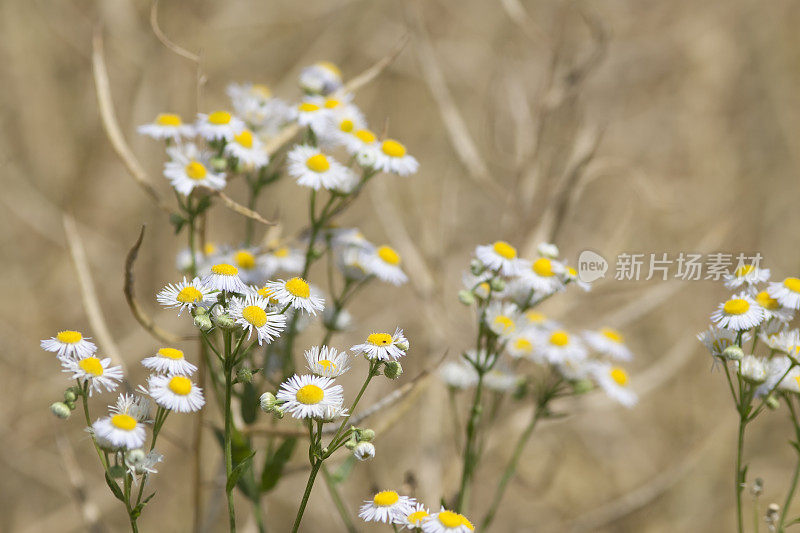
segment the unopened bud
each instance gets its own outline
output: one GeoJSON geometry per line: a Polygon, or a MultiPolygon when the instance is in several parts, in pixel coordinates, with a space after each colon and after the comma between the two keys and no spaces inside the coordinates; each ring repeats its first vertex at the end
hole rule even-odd
{"type": "Polygon", "coordinates": [[[771,503],[768,507],[765,515],[765,519],[766,523],[770,526],[775,526],[779,518],[780,512],[780,506],[775,503],[771,503]]]}
{"type": "Polygon", "coordinates": [[[590,391],[595,387],[591,380],[587,379],[581,379],[572,383],[574,394],[582,394],[586,393],[590,391]]]}
{"type": "Polygon", "coordinates": [[[253,379],[253,372],[251,368],[242,367],[237,370],[237,376],[236,378],[239,383],[251,383],[253,379]]]}
{"type": "Polygon", "coordinates": [[[71,411],[76,409],[76,403],[73,401],[68,401],[64,402],[71,411]]]}
{"type": "Polygon", "coordinates": [[[470,263],[470,271],[473,275],[477,276],[484,272],[486,267],[480,260],[476,259],[472,259],[470,263]]]}
{"type": "Polygon", "coordinates": [[[225,329],[231,329],[235,327],[236,323],[234,319],[227,313],[222,313],[217,316],[215,320],[218,326],[225,329]]]}
{"type": "Polygon", "coordinates": [[[353,450],[358,444],[358,442],[356,440],[352,439],[350,440],[349,440],[345,443],[345,447],[349,450],[353,450]]]}
{"type": "Polygon", "coordinates": [[[403,371],[402,367],[400,363],[396,361],[385,362],[384,369],[384,375],[388,378],[393,380],[398,379],[402,375],[403,371]]]}
{"type": "Polygon", "coordinates": [[[492,278],[490,281],[490,286],[493,292],[500,292],[504,290],[506,286],[506,284],[504,280],[500,278],[492,278]]]}
{"type": "Polygon", "coordinates": [[[220,172],[225,171],[227,167],[227,160],[224,158],[218,157],[216,158],[212,158],[210,161],[212,167],[215,171],[220,172]]]}
{"type": "Polygon", "coordinates": [[[765,405],[771,410],[777,410],[779,407],[779,400],[773,395],[771,395],[767,397],[765,401],[765,405]]]}
{"type": "Polygon", "coordinates": [[[766,370],[763,360],[758,358],[753,355],[746,355],[741,361],[739,365],[739,372],[742,378],[748,382],[757,385],[765,382],[767,377],[766,370]]]}
{"type": "Polygon", "coordinates": [[[276,406],[276,407],[273,408],[272,413],[274,418],[278,419],[282,419],[284,416],[284,411],[280,408],[276,406]]]}
{"type": "Polygon", "coordinates": [[[559,254],[559,248],[554,244],[542,242],[537,247],[538,253],[544,257],[547,257],[553,259],[557,258],[559,254]]]}
{"type": "Polygon", "coordinates": [[[396,348],[397,347],[404,352],[408,351],[410,347],[409,341],[406,339],[403,340],[395,343],[396,348]]]}
{"type": "Polygon", "coordinates": [[[473,304],[475,299],[473,293],[467,290],[460,290],[458,294],[458,298],[460,302],[464,305],[469,306],[473,304]]]}
{"type": "Polygon", "coordinates": [[[755,497],[759,497],[763,492],[763,480],[760,478],[756,478],[751,489],[751,494],[755,497]]]}
{"type": "Polygon", "coordinates": [[[50,407],[51,412],[57,417],[61,419],[67,419],[71,415],[71,411],[69,407],[65,403],[61,402],[54,402],[50,407]]]}
{"type": "Polygon", "coordinates": [[[370,442],[359,442],[353,450],[353,454],[358,460],[363,461],[371,459],[375,456],[375,446],[370,442]]]}
{"type": "Polygon", "coordinates": [[[128,451],[125,455],[125,460],[127,464],[135,467],[142,464],[146,460],[147,454],[141,448],[128,451]]]}
{"type": "Polygon", "coordinates": [[[74,402],[77,398],[76,394],[71,389],[67,389],[64,394],[64,401],[67,402],[74,402]]]}
{"type": "Polygon", "coordinates": [[[362,167],[367,168],[373,168],[377,162],[377,158],[374,152],[370,150],[366,150],[360,151],[356,154],[356,160],[358,164],[362,167]]]}
{"type": "Polygon", "coordinates": [[[737,361],[741,360],[744,356],[744,352],[738,345],[732,345],[727,347],[723,350],[722,355],[725,359],[732,361],[737,361]]]}
{"type": "Polygon", "coordinates": [[[211,329],[213,325],[211,320],[207,314],[202,314],[194,317],[194,325],[198,328],[203,331],[207,331],[211,329]]]}
{"type": "Polygon", "coordinates": [[[358,431],[358,437],[359,441],[366,442],[370,442],[375,439],[375,434],[374,430],[370,429],[364,429],[358,431]]]}
{"type": "Polygon", "coordinates": [[[277,402],[275,395],[270,392],[264,392],[260,397],[260,407],[264,412],[268,413],[273,411],[277,402]]]}

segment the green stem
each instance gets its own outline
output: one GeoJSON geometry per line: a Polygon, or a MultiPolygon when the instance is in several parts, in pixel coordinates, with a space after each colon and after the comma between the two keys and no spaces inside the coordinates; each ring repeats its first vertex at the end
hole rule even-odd
{"type": "Polygon", "coordinates": [[[482,400],[483,382],[484,374],[482,370],[478,370],[479,374],[466,431],[466,439],[463,457],[463,461],[461,481],[455,511],[461,513],[467,500],[469,488],[476,466],[476,453],[475,449],[477,434],[477,430],[480,420],[482,408],[481,404],[482,400]]]}
{"type": "MultiPolygon", "coordinates": [[[[90,428],[92,427],[88,404],[88,390],[89,384],[87,379],[82,386],[79,380],[75,380],[82,391],[81,395],[84,414],[87,426],[90,428]]],[[[108,462],[104,455],[104,454],[97,442],[96,437],[92,431],[91,435],[93,443],[104,470],[108,471],[108,462]]]]}
{"type": "MultiPolygon", "coordinates": [[[[795,448],[798,453],[798,457],[793,474],[789,490],[787,493],[778,524],[778,532],[781,533],[785,530],[786,525],[785,523],[787,518],[790,505],[797,487],[798,481],[800,478],[800,449],[795,448]]],[[[790,413],[790,417],[795,430],[796,445],[800,446],[800,425],[798,421],[796,410],[790,396],[786,395],[785,397],[790,413]]]]}
{"type": "Polygon", "coordinates": [[[232,365],[231,342],[231,335],[229,331],[223,331],[225,356],[225,415],[224,446],[226,473],[226,489],[229,517],[229,529],[231,533],[236,531],[234,500],[232,487],[228,488],[228,482],[231,478],[233,469],[231,437],[232,431],[232,412],[231,407],[232,385],[232,365]]]}
{"type": "Polygon", "coordinates": [[[317,459],[313,462],[312,467],[307,483],[304,494],[302,498],[300,506],[298,510],[292,530],[292,533],[297,533],[313,487],[314,481],[322,465],[322,459],[317,459]]]}
{"type": "Polygon", "coordinates": [[[744,521],[742,505],[742,493],[744,489],[745,479],[745,473],[742,469],[743,453],[745,430],[747,422],[746,417],[740,416],[737,446],[737,453],[735,477],[735,490],[737,514],[737,529],[738,533],[744,533],[744,521]]]}
{"type": "Polygon", "coordinates": [[[322,474],[331,496],[348,533],[356,533],[356,529],[352,520],[349,514],[346,506],[342,500],[335,483],[327,467],[323,465],[321,468],[322,474]]]}
{"type": "Polygon", "coordinates": [[[331,441],[328,452],[323,457],[324,460],[328,457],[338,448],[337,444],[338,444],[337,440],[347,424],[354,411],[366,389],[372,379],[377,373],[377,369],[381,361],[377,360],[375,361],[370,361],[369,373],[355,399],[349,410],[347,415],[343,420],[331,441]]]}

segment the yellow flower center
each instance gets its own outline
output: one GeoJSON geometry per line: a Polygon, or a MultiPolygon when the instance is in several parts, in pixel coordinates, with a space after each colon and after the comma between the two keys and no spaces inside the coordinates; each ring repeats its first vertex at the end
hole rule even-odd
{"type": "Polygon", "coordinates": [[[740,278],[746,276],[752,272],[753,272],[755,268],[754,265],[750,264],[751,265],[745,265],[738,267],[735,271],[735,276],[740,278]]]}
{"type": "Polygon", "coordinates": [[[407,519],[410,524],[418,525],[423,519],[430,515],[429,513],[423,510],[419,510],[421,511],[416,511],[408,515],[407,519]]]}
{"type": "Polygon", "coordinates": [[[526,314],[528,321],[532,323],[540,323],[547,319],[545,315],[539,312],[535,311],[528,311],[526,314]]]}
{"type": "Polygon", "coordinates": [[[740,315],[745,313],[749,310],[750,306],[746,300],[737,298],[729,300],[724,304],[723,309],[726,314],[733,315],[740,315]]]}
{"type": "Polygon", "coordinates": [[[127,431],[131,431],[136,428],[137,424],[136,420],[132,417],[126,414],[116,414],[111,417],[111,424],[115,427],[122,430],[127,431]]]}
{"type": "Polygon", "coordinates": [[[623,387],[627,385],[629,379],[627,373],[624,369],[617,367],[611,369],[610,375],[614,382],[623,387]]]}
{"type": "Polygon", "coordinates": [[[208,256],[212,255],[216,252],[216,248],[214,244],[212,243],[206,243],[203,249],[204,255],[208,256]]]}
{"type": "Polygon", "coordinates": [[[235,276],[238,274],[238,270],[235,266],[228,264],[217,264],[212,267],[212,273],[219,275],[230,276],[235,276]]]}
{"type": "Polygon", "coordinates": [[[328,360],[321,360],[317,362],[319,363],[318,364],[323,367],[323,369],[327,370],[331,369],[335,370],[336,366],[332,361],[328,360]]]}
{"type": "Polygon", "coordinates": [[[102,376],[104,372],[102,365],[100,361],[97,357],[89,357],[84,359],[83,359],[78,362],[79,367],[85,372],[94,376],[102,376]]]}
{"type": "Polygon", "coordinates": [[[785,287],[794,292],[800,293],[800,279],[791,277],[785,279],[783,283],[785,287]]]}
{"type": "Polygon", "coordinates": [[[296,392],[296,400],[303,404],[308,405],[318,404],[324,398],[324,392],[320,387],[310,384],[302,387],[296,392]]]}
{"type": "Polygon", "coordinates": [[[367,341],[370,344],[377,346],[386,346],[392,344],[392,336],[388,334],[384,333],[373,333],[368,336],[367,341]]]}
{"type": "Polygon", "coordinates": [[[306,162],[306,167],[315,172],[320,173],[328,171],[330,167],[330,163],[324,154],[317,154],[308,158],[306,162]]]}
{"type": "Polygon", "coordinates": [[[181,118],[175,114],[170,114],[164,113],[158,115],[156,119],[156,124],[163,126],[167,126],[176,127],[182,124],[181,118]]]}
{"type": "Polygon", "coordinates": [[[365,144],[371,144],[376,141],[376,137],[374,133],[369,130],[365,129],[360,129],[355,132],[354,135],[365,144]]]}
{"type": "Polygon", "coordinates": [[[399,265],[401,261],[400,255],[392,248],[388,246],[382,246],[377,249],[377,254],[380,258],[384,262],[394,266],[399,265]]]}
{"type": "Polygon", "coordinates": [[[469,530],[474,531],[474,525],[463,515],[459,515],[462,521],[462,525],[466,526],[469,530]]]}
{"type": "Polygon", "coordinates": [[[441,524],[448,528],[455,528],[464,524],[461,517],[462,516],[457,513],[450,511],[445,511],[438,512],[438,519],[441,524]]]}
{"type": "Polygon", "coordinates": [[[235,255],[234,259],[239,268],[246,270],[253,269],[256,265],[256,260],[254,254],[246,250],[239,250],[235,255]]]}
{"type": "Polygon", "coordinates": [[[551,334],[549,340],[550,344],[561,347],[566,346],[569,342],[569,336],[567,332],[561,330],[557,330],[551,334]]]}
{"type": "Polygon", "coordinates": [[[399,496],[397,492],[389,490],[390,491],[382,491],[376,494],[373,499],[373,503],[378,506],[383,507],[387,507],[393,505],[399,501],[399,496]]]}
{"type": "Polygon", "coordinates": [[[298,277],[294,277],[289,280],[285,283],[285,289],[292,295],[296,297],[303,298],[308,298],[310,295],[310,287],[306,281],[298,277]]]}
{"type": "Polygon", "coordinates": [[[524,338],[519,338],[515,340],[514,345],[515,349],[527,352],[532,350],[533,345],[528,339],[524,338]]]}
{"type": "Polygon", "coordinates": [[[770,296],[766,291],[762,291],[757,294],[756,299],[757,303],[762,307],[766,309],[772,310],[777,309],[779,305],[778,301],[770,296]]]}
{"type": "Polygon", "coordinates": [[[396,158],[400,158],[406,155],[406,147],[400,143],[396,141],[391,139],[386,139],[382,144],[381,150],[385,154],[390,157],[396,158]]]}
{"type": "Polygon", "coordinates": [[[610,328],[602,328],[600,331],[603,336],[616,343],[623,343],[623,338],[622,334],[618,331],[610,328]]]}
{"type": "Polygon", "coordinates": [[[264,326],[267,322],[267,315],[265,311],[261,308],[257,306],[248,306],[243,308],[242,313],[242,317],[249,323],[253,325],[258,328],[264,326]]]}
{"type": "Polygon", "coordinates": [[[503,334],[507,334],[513,332],[515,328],[515,324],[513,320],[509,317],[504,315],[497,315],[492,322],[496,326],[500,326],[501,331],[503,334]]]}
{"type": "Polygon", "coordinates": [[[217,111],[210,114],[208,118],[209,123],[216,125],[225,125],[230,123],[232,117],[230,113],[226,111],[217,111]]]}
{"type": "Polygon", "coordinates": [[[532,269],[538,276],[543,277],[552,277],[554,274],[551,260],[547,258],[538,258],[532,265],[532,269]]]}
{"type": "Polygon", "coordinates": [[[328,61],[322,61],[315,64],[319,67],[328,70],[336,76],[341,78],[341,72],[339,68],[333,63],[328,61]]]}
{"type": "Polygon", "coordinates": [[[184,354],[181,350],[173,348],[166,347],[158,350],[158,355],[165,358],[175,360],[181,360],[184,358],[184,354]]]}
{"type": "Polygon", "coordinates": [[[265,99],[269,99],[272,95],[271,91],[267,85],[261,84],[253,84],[251,87],[251,92],[265,99]]]}
{"type": "Polygon", "coordinates": [[[340,106],[340,101],[335,99],[327,99],[325,102],[324,107],[328,109],[335,109],[335,108],[340,106]]]}
{"type": "Polygon", "coordinates": [[[493,245],[493,249],[495,253],[502,257],[506,259],[512,259],[516,258],[517,254],[517,250],[513,246],[508,243],[504,241],[496,241],[493,245]]]}
{"type": "Polygon", "coordinates": [[[258,295],[267,300],[272,301],[274,300],[273,296],[275,292],[271,289],[265,286],[257,290],[258,295]]]}
{"type": "Polygon", "coordinates": [[[354,128],[354,122],[349,119],[345,119],[340,122],[339,126],[340,130],[346,133],[347,133],[351,132],[354,128]]]}
{"type": "Polygon", "coordinates": [[[298,106],[298,110],[302,112],[314,112],[319,110],[321,108],[317,105],[309,102],[303,102],[298,106]]]}
{"type": "Polygon", "coordinates": [[[205,166],[201,163],[193,160],[188,163],[185,167],[185,172],[188,177],[193,180],[203,180],[207,174],[207,170],[205,166]]]}
{"type": "Polygon", "coordinates": [[[201,291],[196,288],[192,286],[187,286],[180,290],[176,297],[177,301],[184,304],[197,302],[202,299],[203,295],[201,291]]]}
{"type": "Polygon", "coordinates": [[[572,278],[576,278],[578,275],[578,273],[575,268],[568,266],[567,269],[568,275],[572,278]]]}
{"type": "Polygon", "coordinates": [[[244,130],[239,134],[234,136],[234,138],[237,143],[245,148],[250,149],[253,147],[253,134],[248,130],[244,130]]]}
{"type": "Polygon", "coordinates": [[[799,375],[794,378],[798,385],[798,388],[800,388],[800,375],[799,375]]]}
{"type": "Polygon", "coordinates": [[[56,336],[56,338],[59,342],[67,344],[73,344],[78,342],[82,340],[82,335],[80,332],[71,330],[60,331],[56,336]]]}
{"type": "Polygon", "coordinates": [[[170,390],[174,393],[181,396],[186,396],[191,392],[192,386],[190,379],[184,376],[175,376],[170,379],[168,386],[170,390]]]}

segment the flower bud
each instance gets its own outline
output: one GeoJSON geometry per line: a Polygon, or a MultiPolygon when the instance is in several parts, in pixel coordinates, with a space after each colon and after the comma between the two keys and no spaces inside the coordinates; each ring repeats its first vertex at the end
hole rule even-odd
{"type": "Polygon", "coordinates": [[[470,263],[470,271],[473,275],[477,276],[484,272],[486,267],[480,260],[476,259],[472,259],[470,263]]]}
{"type": "Polygon", "coordinates": [[[735,361],[741,360],[744,356],[744,352],[738,345],[732,345],[727,347],[723,350],[722,355],[726,360],[735,361]]]}
{"type": "Polygon", "coordinates": [[[771,410],[777,410],[779,407],[779,400],[773,395],[771,395],[767,397],[765,401],[765,405],[771,410]]]}
{"type": "Polygon", "coordinates": [[[226,312],[218,315],[215,320],[218,326],[225,329],[231,329],[235,327],[236,323],[234,319],[226,312]]]}
{"type": "Polygon", "coordinates": [[[206,331],[210,330],[213,326],[212,322],[208,315],[209,314],[201,314],[194,317],[194,325],[202,331],[206,331]]]}
{"type": "Polygon", "coordinates": [[[283,418],[285,413],[284,412],[280,407],[275,406],[272,411],[273,417],[279,420],[283,418]]]}
{"type": "Polygon", "coordinates": [[[113,478],[119,479],[125,477],[126,469],[121,465],[115,465],[110,467],[108,471],[109,475],[113,478]]]}
{"type": "Polygon", "coordinates": [[[371,459],[375,456],[375,446],[370,442],[359,442],[353,450],[353,454],[358,460],[363,461],[371,459]]]}
{"type": "Polygon", "coordinates": [[[358,440],[361,442],[370,442],[375,439],[375,434],[374,430],[370,429],[363,429],[358,431],[358,440]]]}
{"type": "Polygon", "coordinates": [[[740,363],[739,372],[744,380],[752,384],[760,384],[766,381],[767,376],[765,366],[763,360],[751,355],[745,355],[740,363]]]}
{"type": "Polygon", "coordinates": [[[359,165],[364,168],[373,168],[377,161],[377,156],[370,150],[363,151],[359,151],[356,155],[356,160],[359,165]]]}
{"type": "Polygon", "coordinates": [[[275,408],[277,401],[276,396],[270,392],[264,392],[260,397],[260,408],[266,413],[272,412],[275,408]]]}
{"type": "Polygon", "coordinates": [[[253,379],[253,372],[251,368],[241,367],[237,370],[237,374],[236,378],[239,383],[251,383],[253,379]]]}
{"type": "Polygon", "coordinates": [[[506,286],[506,284],[504,280],[500,278],[495,277],[490,280],[490,286],[493,292],[500,292],[504,290],[506,286]]]}
{"type": "Polygon", "coordinates": [[[408,351],[410,347],[409,341],[406,339],[402,339],[404,340],[395,343],[396,348],[397,347],[404,352],[408,351]]]}
{"type": "Polygon", "coordinates": [[[582,394],[586,393],[590,391],[595,387],[592,381],[588,379],[580,379],[572,383],[573,390],[575,394],[582,394]]]}
{"type": "Polygon", "coordinates": [[[71,410],[65,403],[61,402],[54,402],[50,407],[51,412],[57,417],[61,419],[67,419],[71,414],[71,410]]]}
{"type": "Polygon", "coordinates": [[[350,439],[345,443],[345,447],[349,450],[354,450],[358,443],[355,439],[350,439]]]}
{"type": "Polygon", "coordinates": [[[385,363],[384,368],[384,375],[388,378],[392,380],[398,379],[402,375],[403,371],[402,367],[400,363],[396,361],[390,361],[385,363]]]}
{"type": "Polygon", "coordinates": [[[537,246],[537,251],[541,256],[553,259],[557,258],[559,254],[559,248],[554,244],[543,242],[537,246]]]}
{"type": "Polygon", "coordinates": [[[77,395],[71,389],[67,389],[64,394],[64,401],[67,402],[73,402],[77,399],[77,395]]]}
{"type": "Polygon", "coordinates": [[[215,157],[210,160],[210,163],[213,169],[218,172],[222,172],[226,170],[227,166],[227,159],[220,157],[215,157]]]}
{"type": "Polygon", "coordinates": [[[475,299],[473,293],[467,290],[460,290],[458,293],[458,298],[460,302],[464,305],[469,306],[473,304],[475,299]]]}
{"type": "Polygon", "coordinates": [[[65,402],[64,402],[71,411],[75,410],[76,406],[76,403],[73,401],[67,401],[65,402]]]}
{"type": "Polygon", "coordinates": [[[134,466],[140,465],[147,459],[147,455],[143,449],[134,449],[125,453],[125,461],[127,465],[134,466]]]}

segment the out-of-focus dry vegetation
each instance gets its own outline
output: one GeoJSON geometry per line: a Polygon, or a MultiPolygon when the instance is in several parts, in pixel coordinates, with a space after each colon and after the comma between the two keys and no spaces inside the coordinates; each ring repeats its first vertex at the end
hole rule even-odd
{"type": "MultiPolygon", "coordinates": [[[[522,247],[551,234],[571,261],[586,247],[602,252],[760,251],[777,276],[798,272],[798,172],[800,164],[800,7],[787,0],[561,2],[534,0],[429,1],[183,2],[161,0],[160,25],[173,40],[203,56],[202,110],[226,105],[225,84],[249,80],[270,84],[280,97],[296,98],[295,78],[301,66],[320,59],[333,60],[351,77],[381,57],[408,31],[412,39],[392,66],[356,97],[377,129],[384,121],[421,161],[421,173],[409,179],[385,178],[345,217],[375,241],[389,241],[422,263],[409,265],[416,282],[405,290],[373,286],[362,295],[355,313],[361,326],[334,343],[344,347],[371,328],[405,326],[414,347],[405,372],[411,377],[449,347],[451,356],[470,342],[470,317],[455,301],[461,271],[475,244],[502,237],[522,247]]],[[[149,229],[137,266],[137,291],[148,310],[172,330],[188,326],[157,310],[151,295],[174,276],[174,255],[179,246],[164,216],[133,183],[110,148],[100,125],[91,72],[91,35],[95,24],[102,23],[113,99],[125,135],[165,198],[170,192],[159,171],[164,157],[158,144],[135,135],[134,128],[165,109],[190,117],[196,110],[194,65],[163,47],[149,28],[149,3],[124,0],[10,1],[0,3],[2,241],[4,304],[0,310],[2,417],[0,425],[0,530],[18,532],[75,531],[86,529],[67,472],[83,475],[89,499],[107,530],[125,530],[124,515],[105,487],[77,415],[64,424],[46,411],[67,383],[54,358],[38,350],[38,341],[62,327],[90,330],[62,224],[62,213],[72,214],[85,247],[103,315],[136,384],[146,376],[137,362],[157,345],[131,317],[121,294],[124,255],[144,223],[149,229]]],[[[642,403],[630,412],[594,396],[559,406],[571,416],[539,427],[495,524],[495,531],[731,531],[734,419],[721,375],[709,373],[710,361],[694,338],[724,290],[711,282],[606,282],[586,296],[572,291],[545,310],[574,327],[609,325],[622,327],[638,357],[632,375],[642,403]]],[[[342,490],[352,513],[374,487],[400,486],[409,471],[416,481],[415,494],[432,505],[456,489],[458,471],[444,389],[432,380],[404,416],[378,437],[376,460],[359,466],[342,490]]],[[[191,522],[190,453],[191,416],[175,416],[169,421],[157,496],[140,521],[143,531],[187,531],[191,522]]],[[[775,413],[754,425],[746,455],[752,459],[749,476],[765,479],[764,505],[782,494],[789,475],[788,432],[775,413]]],[[[529,407],[508,403],[489,442],[470,514],[479,517],[513,441],[528,417],[529,407]]],[[[303,222],[305,195],[285,182],[259,204],[261,214],[280,219],[289,234],[303,222]]],[[[305,476],[296,472],[266,499],[269,531],[285,531],[298,502],[305,476]]],[[[204,449],[208,528],[215,531],[222,508],[215,445],[208,437],[204,449]]],[[[340,523],[323,484],[316,486],[304,526],[306,531],[337,531],[340,523]]],[[[211,239],[222,242],[241,231],[242,219],[218,207],[210,217],[211,239]]],[[[373,399],[392,389],[386,382],[371,391],[373,399]]],[[[249,527],[245,501],[239,513],[243,529],[249,527]]],[[[228,192],[242,198],[236,183],[228,192]]]]}

